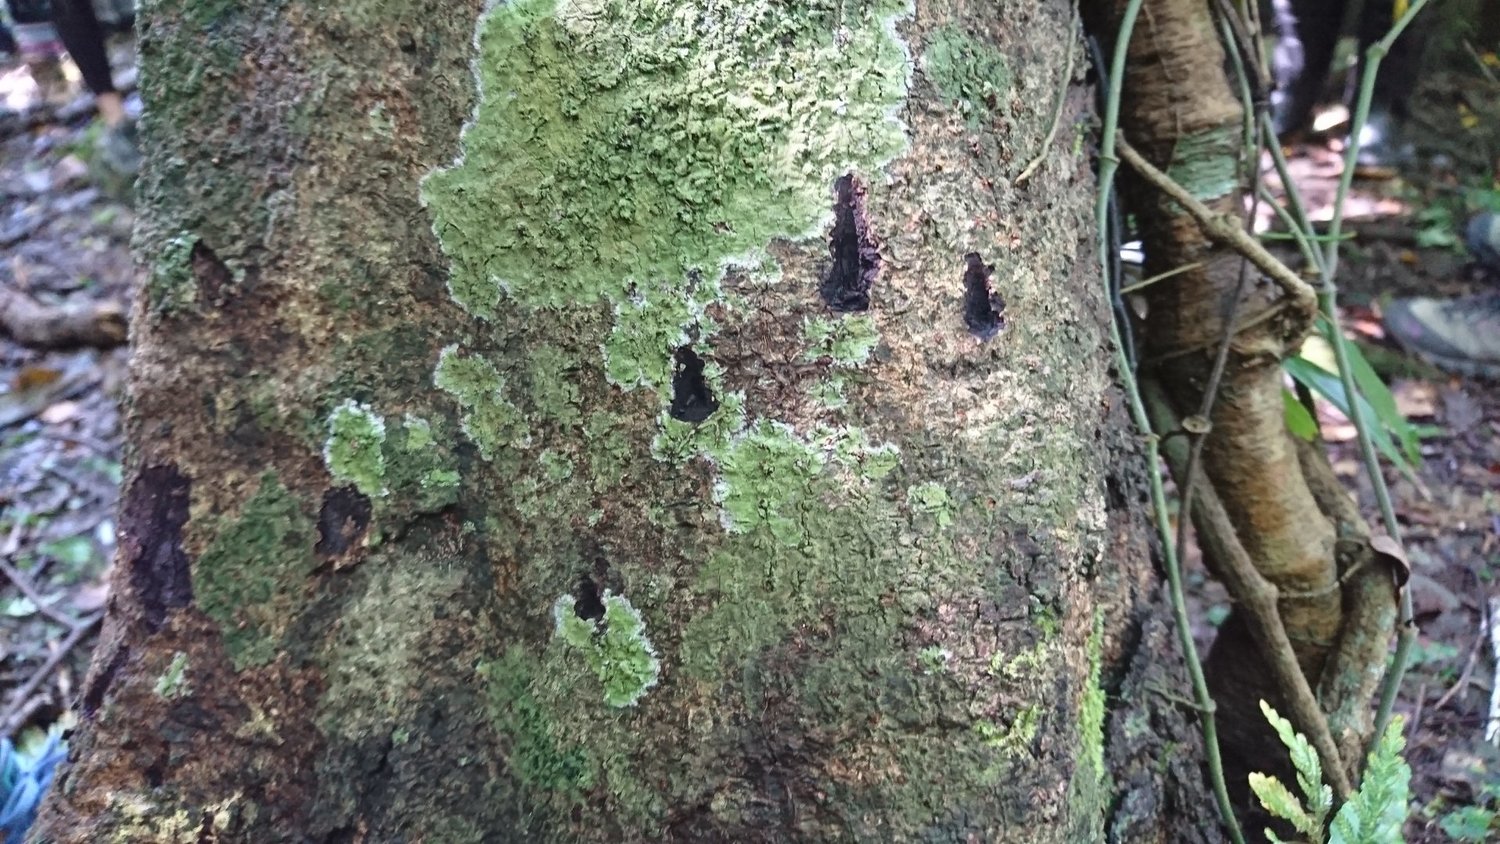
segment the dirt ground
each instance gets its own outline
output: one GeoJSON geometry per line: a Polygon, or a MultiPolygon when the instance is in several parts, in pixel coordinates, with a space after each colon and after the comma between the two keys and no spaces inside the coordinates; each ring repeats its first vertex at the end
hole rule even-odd
{"type": "MultiPolygon", "coordinates": [[[[1391,385],[1401,409],[1422,432],[1422,459],[1413,479],[1387,468],[1414,568],[1412,583],[1421,640],[1397,710],[1407,718],[1413,809],[1406,833],[1412,842],[1500,841],[1500,749],[1485,737],[1500,658],[1490,643],[1491,602],[1500,599],[1500,394],[1497,384],[1447,377],[1402,355],[1382,334],[1379,316],[1383,298],[1404,295],[1457,295],[1500,286],[1500,278],[1468,263],[1460,245],[1463,219],[1486,203],[1500,211],[1500,70],[1473,68],[1424,80],[1415,115],[1417,158],[1398,178],[1360,181],[1348,209],[1356,238],[1346,246],[1341,285],[1347,327],[1391,385]]],[[[121,470],[120,408],[127,348],[40,350],[23,347],[0,327],[0,734],[31,742],[49,725],[66,723],[107,597],[107,570],[115,545],[113,521],[121,470]]],[[[126,194],[96,164],[87,99],[63,96],[54,105],[40,104],[25,68],[8,59],[0,71],[0,294],[21,294],[33,306],[126,308],[136,274],[129,247],[133,215],[126,194]]],[[[1327,210],[1339,170],[1337,128],[1290,149],[1295,176],[1316,217],[1327,210]]],[[[1349,425],[1329,408],[1320,420],[1338,470],[1375,524],[1378,519],[1349,425]]],[[[1197,571],[1194,600],[1201,638],[1206,644],[1224,607],[1222,594],[1197,571]]],[[[16,313],[15,299],[0,300],[0,315],[16,313]]]]}

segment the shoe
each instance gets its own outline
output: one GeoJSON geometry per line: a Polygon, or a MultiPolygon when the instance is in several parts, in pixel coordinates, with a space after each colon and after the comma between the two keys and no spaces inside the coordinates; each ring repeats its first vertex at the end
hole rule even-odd
{"type": "Polygon", "coordinates": [[[1486,212],[1471,218],[1466,228],[1465,237],[1466,245],[1479,264],[1494,273],[1500,273],[1500,213],[1486,212]]]}
{"type": "Polygon", "coordinates": [[[99,158],[102,164],[114,173],[124,176],[135,176],[140,169],[142,158],[139,148],[137,127],[134,119],[126,118],[122,123],[114,127],[105,129],[98,141],[99,158]]]}
{"type": "Polygon", "coordinates": [[[1358,149],[1356,160],[1357,175],[1368,178],[1394,178],[1398,169],[1413,158],[1413,148],[1402,137],[1400,122],[1390,112],[1372,110],[1357,139],[1358,149]]]}
{"type": "Polygon", "coordinates": [[[1405,348],[1440,368],[1461,375],[1500,378],[1500,292],[1487,292],[1455,299],[1413,298],[1394,300],[1386,310],[1384,320],[1388,334],[1405,348]]]}

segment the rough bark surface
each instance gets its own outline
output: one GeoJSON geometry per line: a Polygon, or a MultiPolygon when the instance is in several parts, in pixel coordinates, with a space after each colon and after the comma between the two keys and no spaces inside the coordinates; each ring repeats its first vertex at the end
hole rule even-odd
{"type": "Polygon", "coordinates": [[[1019,189],[1010,182],[1042,147],[1070,43],[1067,3],[567,3],[393,2],[227,4],[160,0],[141,9],[143,85],[148,104],[142,254],[152,270],[137,304],[129,429],[133,446],[110,617],[81,702],[83,722],[35,837],[47,841],[1128,841],[1212,839],[1185,719],[1147,689],[1174,673],[1140,515],[1139,476],[1123,469],[1131,440],[1105,369],[1104,299],[1090,258],[1092,173],[1076,139],[1088,92],[1073,89],[1048,161],[1019,189]]]}

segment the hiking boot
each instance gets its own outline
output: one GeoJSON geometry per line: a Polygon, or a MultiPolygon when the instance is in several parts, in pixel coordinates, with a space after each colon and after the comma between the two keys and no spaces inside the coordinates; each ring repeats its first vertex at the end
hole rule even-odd
{"type": "Polygon", "coordinates": [[[1466,245],[1478,263],[1493,273],[1500,273],[1500,213],[1486,212],[1475,216],[1469,222],[1466,229],[1465,238],[1466,245]]]}
{"type": "Polygon", "coordinates": [[[1394,300],[1386,310],[1384,321],[1389,335],[1411,352],[1444,370],[1470,376],[1500,378],[1500,293],[1488,292],[1454,299],[1412,298],[1394,300]]]}
{"type": "Polygon", "coordinates": [[[1411,145],[1404,139],[1400,121],[1388,111],[1372,110],[1357,139],[1356,174],[1362,177],[1382,179],[1394,178],[1402,165],[1409,163],[1413,156],[1411,145]]]}

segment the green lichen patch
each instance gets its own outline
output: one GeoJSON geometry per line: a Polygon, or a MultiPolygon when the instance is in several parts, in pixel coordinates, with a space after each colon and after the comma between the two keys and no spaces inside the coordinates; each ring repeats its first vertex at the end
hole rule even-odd
{"type": "Polygon", "coordinates": [[[557,346],[545,344],[528,348],[527,374],[530,398],[538,414],[563,429],[571,429],[582,421],[582,393],[576,381],[573,358],[557,346]]]}
{"type": "Polygon", "coordinates": [[[660,671],[660,663],[654,648],[646,636],[644,619],[625,597],[607,592],[603,596],[604,614],[601,620],[585,618],[576,612],[576,598],[570,595],[560,596],[552,607],[556,635],[571,648],[581,653],[604,687],[604,700],[610,706],[620,708],[634,706],[647,690],[656,685],[660,671]]]}
{"type": "Polygon", "coordinates": [[[348,602],[327,641],[322,657],[326,689],[320,697],[316,722],[325,735],[358,738],[384,734],[409,724],[415,703],[431,692],[435,683],[447,682],[431,675],[433,665],[439,663],[444,632],[433,608],[460,604],[466,583],[458,568],[449,561],[407,553],[393,560],[396,551],[373,556],[348,578],[348,602]]]}
{"type": "Polygon", "coordinates": [[[878,481],[886,477],[899,465],[900,449],[893,443],[871,443],[864,429],[856,427],[837,427],[819,426],[810,434],[810,440],[823,448],[832,462],[868,481],[878,481]]]}
{"type": "Polygon", "coordinates": [[[828,410],[842,410],[848,405],[848,400],[845,394],[846,382],[840,373],[834,373],[829,376],[813,382],[808,388],[809,398],[815,403],[828,410]]]}
{"type": "Polygon", "coordinates": [[[1237,171],[1238,151],[1240,141],[1238,124],[1212,128],[1180,136],[1173,147],[1173,157],[1167,169],[1169,175],[1198,199],[1208,202],[1225,196],[1241,187],[1237,171]]]}
{"type": "Polygon", "coordinates": [[[957,510],[956,505],[946,488],[935,482],[926,482],[910,487],[907,492],[907,502],[914,512],[927,515],[934,519],[939,527],[947,527],[953,524],[957,510]]]}
{"type": "Polygon", "coordinates": [[[494,661],[481,663],[477,671],[487,690],[490,719],[507,742],[506,761],[522,783],[548,792],[574,794],[592,786],[592,768],[585,754],[569,742],[548,714],[549,707],[537,699],[532,689],[535,667],[520,648],[512,647],[494,661]]]}
{"type": "Polygon", "coordinates": [[[505,295],[526,305],[575,308],[602,300],[624,301],[635,283],[685,284],[690,270],[718,276],[725,262],[781,236],[808,232],[827,214],[827,191],[834,178],[855,167],[879,167],[905,147],[903,127],[895,116],[906,90],[909,61],[889,22],[908,9],[894,0],[852,5],[829,0],[793,6],[767,0],[682,4],[668,0],[519,1],[495,6],[480,23],[476,66],[483,98],[463,138],[462,160],[429,176],[422,189],[443,247],[454,263],[450,286],[455,299],[472,313],[490,318],[505,295]]]}
{"type": "Polygon", "coordinates": [[[462,428],[486,460],[496,460],[505,450],[527,446],[530,440],[530,430],[521,411],[505,397],[506,380],[491,362],[477,355],[461,355],[456,346],[448,346],[442,350],[434,375],[436,386],[453,396],[464,410],[462,428]]]}
{"type": "Polygon", "coordinates": [[[682,296],[684,291],[662,285],[637,285],[630,295],[614,304],[615,324],[603,348],[606,378],[613,384],[627,390],[646,386],[660,391],[670,383],[673,366],[673,353],[677,348],[705,340],[714,333],[715,327],[706,313],[706,306],[718,296],[718,284],[699,284],[682,296]]]}
{"type": "Polygon", "coordinates": [[[197,284],[191,265],[191,256],[198,239],[187,233],[181,233],[166,240],[152,264],[145,284],[147,307],[152,313],[163,316],[169,316],[189,310],[195,305],[197,296],[197,284]]]}
{"type": "Polygon", "coordinates": [[[1102,672],[1103,614],[1096,613],[1093,628],[1087,642],[1087,653],[1089,661],[1089,677],[1083,694],[1078,722],[1083,751],[1083,757],[1098,782],[1102,782],[1106,773],[1103,754],[1105,737],[1106,693],[1101,684],[1102,672]]]}
{"type": "Polygon", "coordinates": [[[985,745],[1000,751],[1004,757],[1013,757],[1030,752],[1032,742],[1035,738],[1041,715],[1041,706],[1033,704],[1020,710],[1008,726],[1002,728],[992,721],[982,720],[975,723],[974,728],[975,732],[985,745]]]}
{"type": "Polygon", "coordinates": [[[740,435],[745,426],[744,393],[734,392],[720,396],[720,406],[708,419],[700,424],[674,419],[664,410],[659,415],[659,430],[653,441],[652,454],[656,459],[675,464],[703,455],[713,459],[724,456],[734,438],[740,435]]]}
{"type": "Polygon", "coordinates": [[[879,333],[871,315],[856,315],[837,318],[813,317],[804,321],[804,335],[809,345],[804,357],[810,360],[828,359],[838,366],[857,366],[866,362],[879,341],[879,333]]]}
{"type": "Polygon", "coordinates": [[[328,418],[328,435],[324,450],[325,462],[333,476],[340,481],[351,483],[363,494],[372,498],[385,495],[385,460],[383,451],[386,435],[385,419],[365,405],[350,399],[337,406],[328,418]]]}
{"type": "Polygon", "coordinates": [[[225,520],[192,569],[195,600],[201,610],[220,625],[227,650],[236,669],[266,664],[276,657],[286,626],[294,621],[308,600],[307,579],[317,565],[313,550],[317,535],[305,501],[285,488],[273,472],[263,474],[258,491],[247,500],[235,518],[225,520]]]}
{"type": "Polygon", "coordinates": [[[390,426],[383,453],[386,485],[391,494],[377,503],[377,509],[405,508],[422,513],[435,512],[456,503],[461,482],[451,445],[426,418],[407,413],[400,422],[390,426]]]}
{"type": "Polygon", "coordinates": [[[158,695],[169,700],[191,695],[191,686],[187,679],[187,672],[189,661],[186,653],[179,651],[174,653],[173,657],[167,669],[158,678],[153,690],[158,695]]]}
{"type": "Polygon", "coordinates": [[[631,443],[624,433],[625,420],[617,414],[606,411],[599,411],[590,415],[584,425],[584,433],[589,463],[589,474],[592,479],[593,490],[597,493],[602,493],[618,485],[624,480],[632,459],[631,443]]]}
{"type": "Polygon", "coordinates": [[[814,496],[813,481],[823,470],[824,454],[805,443],[790,426],[762,420],[752,425],[731,443],[719,462],[720,475],[714,489],[714,498],[721,508],[723,526],[731,532],[746,533],[764,527],[783,544],[797,546],[806,539],[806,525],[797,515],[814,496]]]}
{"type": "Polygon", "coordinates": [[[1006,56],[985,40],[973,37],[957,26],[946,25],[932,32],[922,56],[922,67],[926,76],[944,99],[952,103],[971,126],[978,126],[983,117],[998,107],[1000,98],[1010,90],[1011,76],[1006,56]]]}

